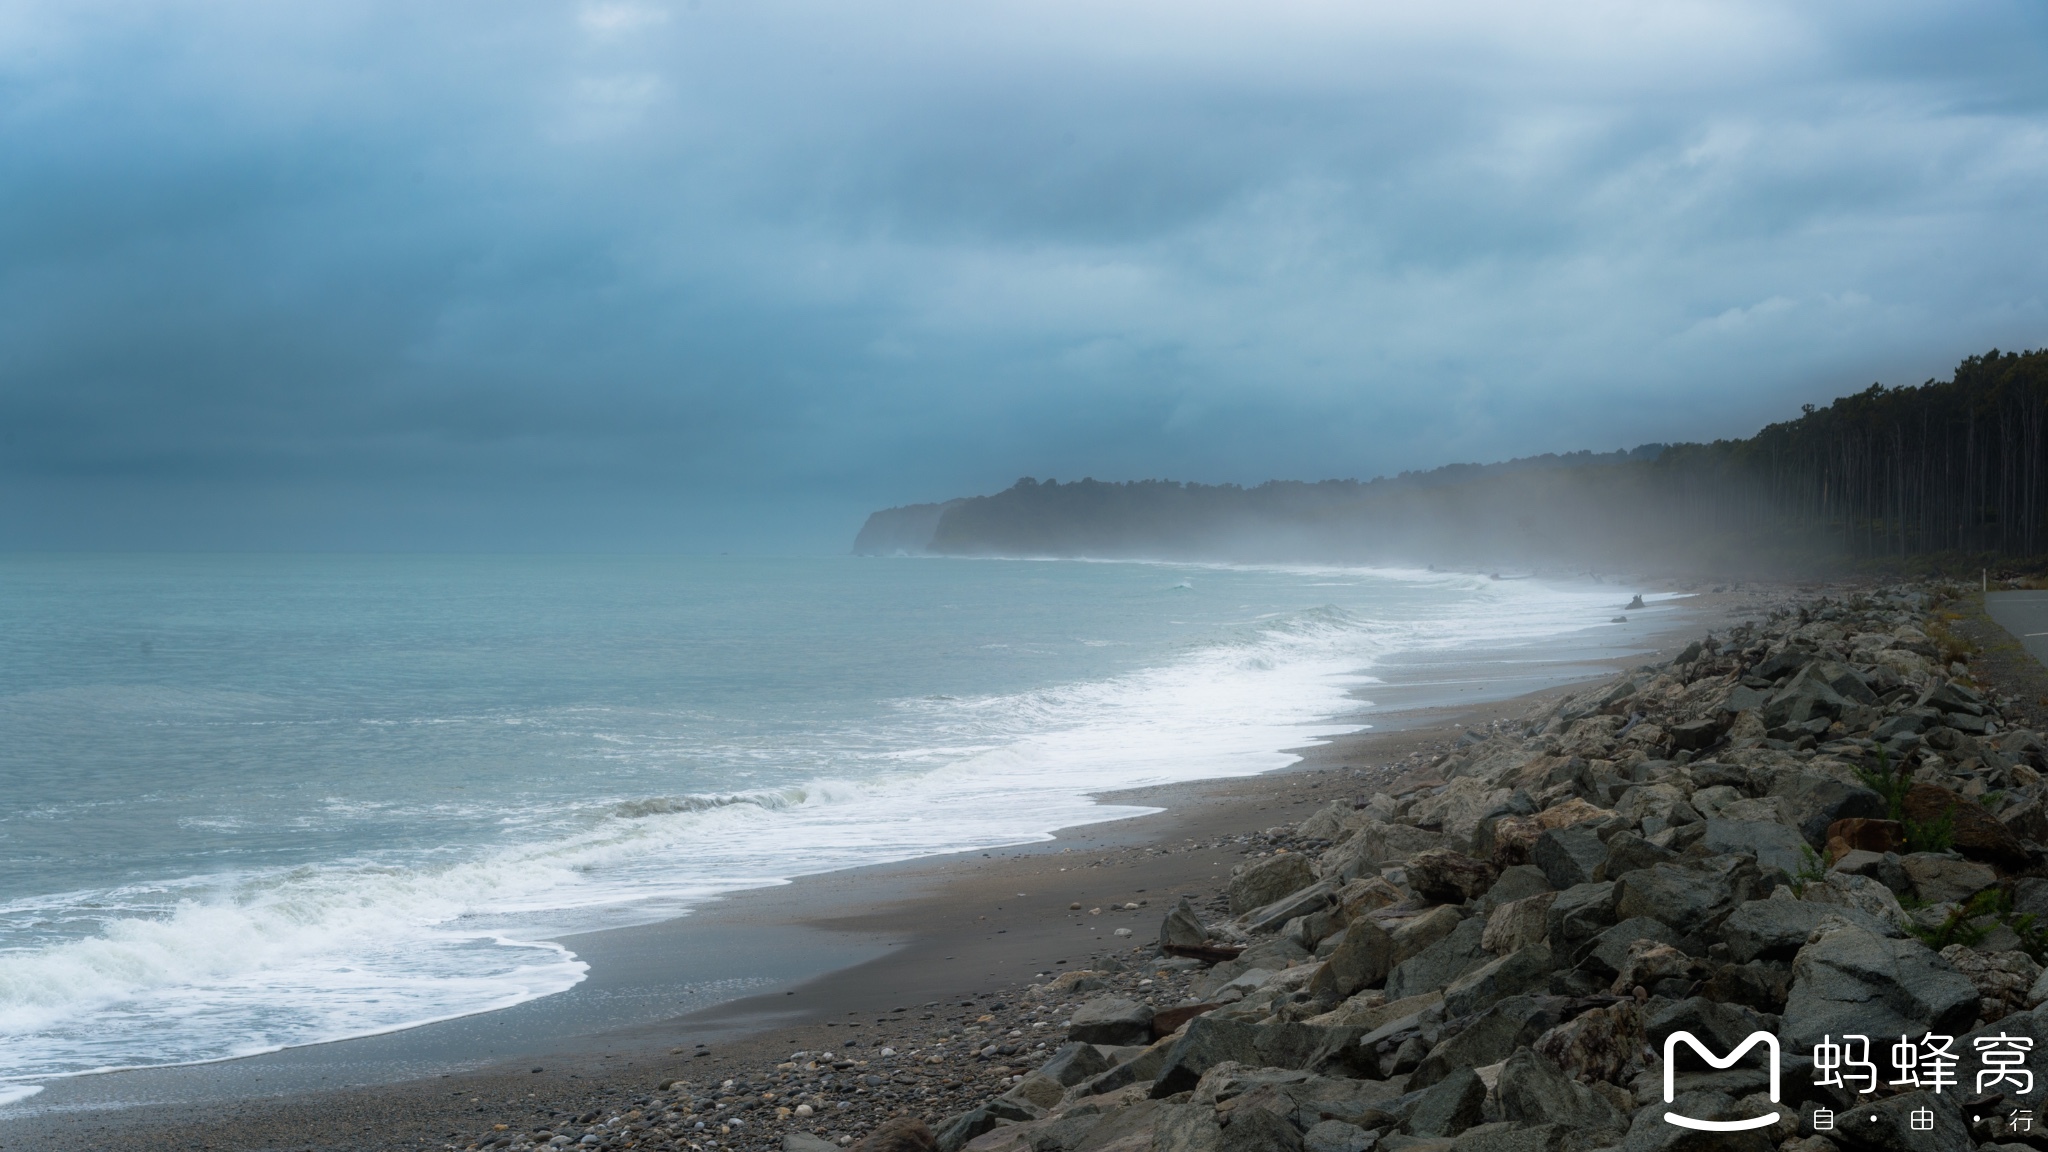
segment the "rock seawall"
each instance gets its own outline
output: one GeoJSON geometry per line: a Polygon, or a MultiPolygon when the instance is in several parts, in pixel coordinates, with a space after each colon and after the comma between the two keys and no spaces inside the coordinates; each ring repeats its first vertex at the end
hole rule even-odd
{"type": "Polygon", "coordinates": [[[1869,1094],[1815,1086],[1809,1053],[1823,1037],[1949,1034],[1966,1062],[1978,1035],[2025,1036],[2048,1062],[2048,929],[2048,740],[2005,719],[2011,703],[1972,679],[1934,617],[1943,589],[1907,585],[1817,600],[1697,640],[1668,662],[1643,666],[1465,738],[1383,790],[1338,801],[1261,837],[1256,852],[1204,900],[1112,911],[1158,917],[1120,953],[988,1001],[904,1008],[903,1048],[795,1053],[774,1068],[712,1084],[669,1081],[616,1114],[583,1116],[557,1130],[499,1130],[450,1147],[893,1149],[1054,1152],[1298,1149],[1314,1152],[1502,1152],[1522,1150],[1973,1148],[2017,1137],[2000,1127],[2019,1097],[1885,1083],[1869,1094]],[[1676,1069],[1680,1109],[1703,1120],[1776,1114],[1769,1128],[1703,1137],[1664,1123],[1662,1042],[1682,1030],[1724,1053],[1757,1029],[1785,1040],[1784,1092],[1774,1105],[1761,1067],[1676,1069]],[[1833,1135],[1816,1135],[1804,1118],[1821,1107],[1842,1117],[1833,1135]],[[1906,1114],[1925,1109],[1936,1125],[1905,1140],[1906,1114]]]}

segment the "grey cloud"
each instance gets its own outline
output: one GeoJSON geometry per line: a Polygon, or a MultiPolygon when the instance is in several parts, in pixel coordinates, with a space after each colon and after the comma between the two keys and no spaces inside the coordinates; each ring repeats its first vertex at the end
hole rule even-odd
{"type": "Polygon", "coordinates": [[[1221,480],[1366,475],[1460,460],[1743,433],[1845,389],[1938,376],[1967,352],[2042,343],[2045,28],[2026,5],[1656,5],[1546,10],[1479,4],[1428,9],[759,4],[678,4],[19,7],[0,46],[0,545],[284,546],[837,546],[867,506],[982,491],[1021,474],[1221,480]]]}

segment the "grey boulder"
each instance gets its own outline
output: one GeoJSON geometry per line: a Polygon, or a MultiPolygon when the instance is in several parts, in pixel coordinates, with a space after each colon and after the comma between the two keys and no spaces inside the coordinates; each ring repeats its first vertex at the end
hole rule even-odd
{"type": "Polygon", "coordinates": [[[1386,996],[1389,1003],[1427,991],[1443,988],[1471,969],[1480,966],[1492,958],[1483,950],[1484,923],[1475,917],[1463,921],[1445,937],[1394,967],[1386,981],[1386,996]]]}
{"type": "Polygon", "coordinates": [[[1957,1034],[1974,1020],[1978,1010],[1978,992],[1969,980],[1917,940],[1890,939],[1862,928],[1845,927],[1829,932],[1800,950],[1793,964],[1793,983],[1782,1018],[1781,1037],[1793,1051],[1808,1051],[1825,1035],[1861,1034],[1870,1036],[1933,1033],[1957,1034]]]}
{"type": "Polygon", "coordinates": [[[1316,998],[1333,1002],[1345,999],[1363,989],[1375,986],[1384,981],[1392,966],[1394,947],[1392,937],[1377,924],[1368,919],[1359,919],[1345,929],[1340,942],[1311,979],[1308,990],[1316,998]]]}
{"type": "Polygon", "coordinates": [[[1547,938],[1553,949],[1572,956],[1584,942],[1595,937],[1616,923],[1615,908],[1616,885],[1612,881],[1577,885],[1560,892],[1547,913],[1547,938]]]}
{"type": "Polygon", "coordinates": [[[1827,828],[1837,820],[1851,818],[1886,819],[1888,811],[1885,801],[1874,791],[1815,774],[1801,774],[1782,781],[1773,790],[1781,809],[1807,842],[1817,850],[1825,849],[1827,828]]]}
{"type": "Polygon", "coordinates": [[[1706,821],[1706,831],[1698,843],[1712,854],[1743,854],[1755,857],[1761,868],[1776,868],[1794,876],[1801,870],[1810,849],[1799,832],[1785,825],[1774,822],[1711,819],[1706,821]]]}
{"type": "Polygon", "coordinates": [[[1843,918],[1880,935],[1897,937],[1900,932],[1877,918],[1844,906],[1785,899],[1749,900],[1736,909],[1723,924],[1721,939],[1729,945],[1731,958],[1741,964],[1757,959],[1788,960],[1795,956],[1821,922],[1831,917],[1843,918]]]}
{"type": "Polygon", "coordinates": [[[1115,1045],[1134,1045],[1150,1043],[1153,1011],[1151,1006],[1119,998],[1101,998],[1084,1004],[1073,1013],[1069,1030],[1070,1040],[1092,1044],[1115,1045]]]}
{"type": "Polygon", "coordinates": [[[1091,1042],[1074,1041],[1062,1045],[1038,1070],[1039,1074],[1049,1077],[1064,1086],[1070,1087],[1109,1069],[1110,1063],[1091,1042]]]}
{"type": "Polygon", "coordinates": [[[1628,1125],[1626,1120],[1605,1097],[1566,1076],[1556,1064],[1528,1048],[1521,1048],[1507,1059],[1494,1089],[1500,1111],[1505,1120],[1533,1124],[1555,1123],[1579,1131],[1613,1130],[1617,1135],[1628,1125]]]}
{"type": "Polygon", "coordinates": [[[1429,1087],[1413,1105],[1404,1126],[1410,1134],[1418,1136],[1454,1136],[1481,1123],[1487,1090],[1486,1085],[1470,1067],[1460,1067],[1429,1087]]]}
{"type": "Polygon", "coordinates": [[[1607,857],[1608,849],[1591,826],[1580,824],[1562,828],[1547,829],[1539,835],[1531,851],[1531,858],[1553,888],[1561,891],[1595,880],[1595,874],[1607,857]]]}
{"type": "Polygon", "coordinates": [[[1758,872],[1756,865],[1745,857],[1718,857],[1691,867],[1665,864],[1626,874],[1616,880],[1615,912],[1618,918],[1647,917],[1663,922],[1686,934],[1702,934],[1718,927],[1742,902],[1750,898],[1758,872]]]}
{"type": "Polygon", "coordinates": [[[1550,948],[1545,944],[1537,942],[1462,974],[1444,990],[1444,1007],[1448,1018],[1464,1017],[1483,1010],[1509,996],[1544,989],[1555,966],[1550,948]]]}
{"type": "Polygon", "coordinates": [[[1325,1120],[1316,1124],[1303,1134],[1302,1141],[1303,1152],[1369,1152],[1377,1142],[1376,1134],[1349,1123],[1337,1120],[1325,1120]]]}
{"type": "Polygon", "coordinates": [[[1916,896],[1925,903],[1964,903],[1973,896],[1997,883],[1997,874],[1989,865],[1933,853],[1913,853],[1901,857],[1900,864],[1916,896]]]}
{"type": "Polygon", "coordinates": [[[1257,861],[1245,866],[1232,877],[1228,886],[1229,905],[1233,914],[1240,914],[1261,908],[1313,883],[1316,878],[1312,865],[1305,856],[1295,853],[1284,853],[1257,861]]]}
{"type": "Polygon", "coordinates": [[[1160,945],[1191,947],[1202,945],[1210,939],[1210,933],[1195,912],[1188,898],[1183,896],[1162,923],[1159,938],[1160,945]]]}

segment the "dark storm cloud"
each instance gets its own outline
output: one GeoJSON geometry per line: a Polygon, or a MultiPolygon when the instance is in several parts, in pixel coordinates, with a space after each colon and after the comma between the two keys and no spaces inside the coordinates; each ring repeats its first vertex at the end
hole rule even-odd
{"type": "Polygon", "coordinates": [[[19,4],[0,17],[0,527],[10,546],[838,546],[867,506],[986,490],[1020,474],[1222,480],[1363,475],[1466,459],[1733,434],[1874,379],[1915,383],[1976,350],[2044,344],[2041,187],[2048,166],[2043,17],[2029,5],[1340,5],[668,4],[19,4]]]}

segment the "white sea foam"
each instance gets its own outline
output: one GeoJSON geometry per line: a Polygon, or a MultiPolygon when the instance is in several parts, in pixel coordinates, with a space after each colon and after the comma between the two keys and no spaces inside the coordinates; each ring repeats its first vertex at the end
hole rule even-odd
{"type": "MultiPolygon", "coordinates": [[[[1047,838],[1053,829],[1134,814],[1087,800],[1089,791],[1269,771],[1293,760],[1284,750],[1357,727],[1352,691],[1392,651],[1508,644],[1585,628],[1609,609],[1612,593],[1402,572],[1396,582],[1443,586],[1446,608],[1391,621],[1333,607],[1244,620],[1144,669],[1005,694],[899,699],[868,721],[871,731],[824,733],[806,753],[821,770],[803,782],[696,795],[590,796],[571,806],[505,803],[506,842],[392,858],[343,859],[272,871],[204,875],[156,884],[39,897],[0,906],[0,922],[91,922],[94,930],[0,953],[0,1074],[19,1080],[128,1065],[214,1059],[380,1031],[506,1006],[573,987],[587,966],[547,938],[569,931],[674,915],[720,891],[777,883],[799,874],[1047,838]]],[[[33,1087],[0,1088],[0,1104],[32,1093],[33,1087]]]]}

